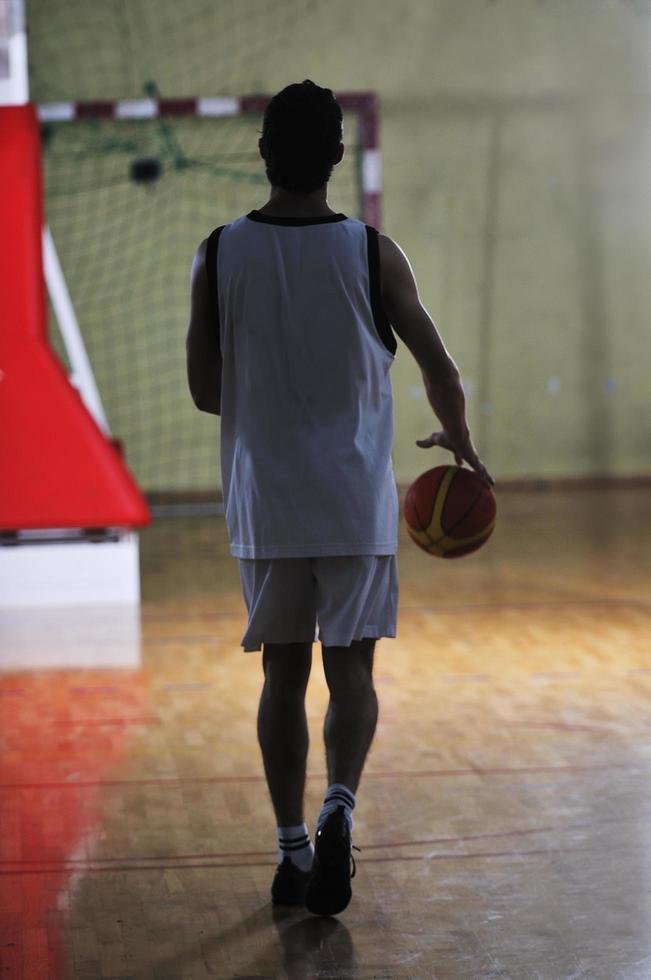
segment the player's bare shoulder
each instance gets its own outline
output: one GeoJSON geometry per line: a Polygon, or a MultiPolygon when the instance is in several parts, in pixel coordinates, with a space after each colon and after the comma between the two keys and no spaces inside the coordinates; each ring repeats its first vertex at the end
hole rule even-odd
{"type": "Polygon", "coordinates": [[[387,236],[380,235],[379,239],[383,306],[395,332],[408,348],[423,371],[431,378],[440,378],[449,374],[452,369],[456,370],[432,319],[420,300],[417,284],[410,262],[400,246],[387,236]]]}
{"type": "Polygon", "coordinates": [[[384,276],[390,277],[400,258],[404,254],[397,244],[388,236],[382,233],[378,232],[378,243],[381,269],[384,276]]]}
{"type": "Polygon", "coordinates": [[[417,298],[417,288],[413,272],[407,256],[399,245],[387,235],[378,232],[381,284],[381,290],[383,299],[387,305],[393,305],[398,302],[417,298]]]}

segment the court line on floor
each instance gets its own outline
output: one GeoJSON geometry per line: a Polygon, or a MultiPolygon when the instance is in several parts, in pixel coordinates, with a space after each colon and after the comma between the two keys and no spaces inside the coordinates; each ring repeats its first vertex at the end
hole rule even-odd
{"type": "Polygon", "coordinates": [[[499,601],[483,603],[465,603],[441,605],[434,605],[400,606],[400,613],[424,611],[447,614],[462,611],[541,608],[612,606],[617,607],[630,607],[639,608],[646,612],[651,612],[651,601],[642,599],[612,598],[597,598],[591,599],[531,600],[501,602],[499,601]]]}
{"type": "MultiPolygon", "coordinates": [[[[586,765],[511,767],[498,767],[484,768],[477,766],[462,769],[401,771],[365,771],[364,779],[401,778],[422,778],[480,776],[515,776],[525,774],[536,774],[551,773],[561,775],[625,769],[648,769],[642,762],[629,762],[586,765]]],[[[141,779],[123,780],[75,780],[52,782],[10,783],[0,783],[0,791],[44,789],[77,789],[103,787],[139,787],[153,785],[167,786],[180,785],[213,785],[250,782],[263,783],[267,781],[264,774],[245,775],[193,777],[146,777],[141,779]]],[[[307,780],[326,780],[326,773],[308,773],[307,780]]]]}
{"type": "MultiPolygon", "coordinates": [[[[490,729],[483,727],[476,729],[486,734],[501,734],[503,729],[512,728],[519,730],[541,730],[596,733],[602,735],[621,737],[641,737],[650,735],[651,729],[625,728],[601,725],[562,723],[564,722],[539,722],[533,721],[511,722],[501,720],[500,725],[490,729]]],[[[100,718],[88,719],[84,718],[48,719],[39,720],[33,727],[38,730],[50,727],[63,727],[67,728],[112,726],[117,727],[140,726],[163,726],[167,722],[159,716],[142,716],[144,717],[100,718]]],[[[447,731],[467,734],[468,726],[463,722],[448,722],[436,721],[437,732],[447,731]]],[[[379,724],[404,725],[404,718],[397,715],[383,714],[379,720],[379,724]]],[[[320,713],[308,712],[308,719],[315,721],[323,719],[320,713]]],[[[11,724],[5,728],[9,733],[18,730],[19,726],[11,724]]],[[[24,732],[24,726],[20,726],[20,730],[24,732]]]]}
{"type": "MultiPolygon", "coordinates": [[[[531,721],[517,722],[501,721],[502,728],[531,729],[544,729],[566,731],[575,731],[579,732],[586,731],[609,735],[640,734],[632,730],[624,731],[620,729],[601,725],[581,724],[577,724],[558,722],[539,722],[531,721]]],[[[437,728],[440,727],[437,723],[437,728]]]]}
{"type": "MultiPolygon", "coordinates": [[[[149,857],[145,855],[67,859],[4,859],[0,861],[0,868],[37,866],[39,867],[54,866],[67,869],[95,865],[127,864],[131,862],[174,862],[253,858],[263,858],[271,853],[270,848],[263,851],[226,852],[213,852],[182,854],[159,854],[149,857]]],[[[622,822],[626,817],[607,820],[548,826],[483,833],[429,838],[410,841],[391,841],[364,845],[363,851],[376,850],[389,850],[401,848],[450,844],[508,837],[517,837],[541,833],[574,831],[598,827],[605,824],[622,822]]]]}
{"type": "MultiPolygon", "coordinates": [[[[426,605],[400,605],[400,612],[415,611],[426,611],[446,613],[453,613],[457,611],[547,607],[552,608],[567,606],[626,606],[639,607],[646,612],[651,612],[651,601],[640,598],[626,598],[596,597],[586,598],[547,600],[528,600],[503,602],[495,601],[480,603],[446,603],[426,605]]],[[[206,613],[187,614],[150,610],[142,610],[142,621],[207,622],[224,619],[240,619],[246,628],[246,619],[240,611],[213,611],[206,613]]],[[[143,632],[143,640],[156,639],[145,632],[143,632]]]]}
{"type": "MultiPolygon", "coordinates": [[[[59,874],[66,871],[79,874],[160,871],[173,871],[268,867],[276,867],[278,857],[271,857],[267,860],[242,862],[200,862],[182,865],[117,865],[109,867],[97,866],[91,863],[87,866],[70,868],[63,865],[57,868],[49,868],[6,870],[0,868],[0,877],[59,874]]],[[[563,853],[575,853],[585,850],[590,853],[589,849],[573,847],[536,849],[527,851],[517,850],[497,852],[449,853],[421,855],[368,857],[363,860],[367,864],[392,862],[446,860],[461,860],[477,858],[506,857],[522,857],[563,853]]]]}
{"type": "Polygon", "coordinates": [[[117,726],[140,725],[160,725],[164,723],[160,717],[156,716],[147,716],[143,717],[108,718],[92,719],[47,719],[35,726],[38,728],[50,726],[65,727],[84,726],[82,727],[92,726],[113,725],[117,726]]]}
{"type": "MultiPolygon", "coordinates": [[[[228,642],[229,639],[220,634],[187,634],[171,635],[167,634],[164,636],[151,636],[143,635],[142,640],[144,646],[148,643],[154,643],[163,645],[180,643],[201,642],[228,642]]],[[[243,628],[246,629],[246,623],[243,628]]]]}
{"type": "MultiPolygon", "coordinates": [[[[604,670],[600,665],[585,670],[557,671],[541,671],[521,672],[520,679],[530,678],[541,679],[573,678],[580,677],[597,672],[612,679],[651,674],[651,667],[628,668],[620,670],[604,670]]],[[[218,685],[217,680],[208,682],[194,682],[174,684],[156,685],[152,686],[152,692],[159,694],[163,692],[200,693],[213,691],[218,685]]],[[[503,679],[499,675],[487,674],[436,674],[432,680],[440,680],[450,683],[485,683],[503,679]]],[[[84,696],[104,693],[119,694],[125,692],[130,693],[130,687],[117,685],[108,689],[104,687],[78,687],[69,689],[76,696],[84,696]]],[[[24,688],[0,688],[0,697],[24,697],[27,692],[24,688]]],[[[397,683],[394,677],[382,677],[377,675],[374,680],[380,684],[386,681],[397,683]]]]}

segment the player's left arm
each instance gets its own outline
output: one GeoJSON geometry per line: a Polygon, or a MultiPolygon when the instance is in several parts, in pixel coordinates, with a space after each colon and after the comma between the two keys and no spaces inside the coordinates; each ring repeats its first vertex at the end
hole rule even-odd
{"type": "Polygon", "coordinates": [[[205,261],[207,240],[204,240],[199,246],[194,258],[191,271],[190,312],[186,341],[187,373],[189,387],[194,403],[199,410],[218,415],[221,411],[221,386],[222,360],[219,347],[219,322],[215,323],[214,309],[209,290],[205,261]]]}

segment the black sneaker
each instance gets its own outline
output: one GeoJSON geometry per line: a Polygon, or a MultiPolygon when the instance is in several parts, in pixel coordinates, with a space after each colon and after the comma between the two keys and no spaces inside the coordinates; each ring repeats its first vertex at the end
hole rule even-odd
{"type": "Polygon", "coordinates": [[[343,805],[339,805],[335,811],[329,814],[315,838],[315,854],[305,896],[305,908],[312,913],[319,915],[333,915],[345,910],[352,896],[351,881],[356,872],[348,823],[343,805]]]}
{"type": "Polygon", "coordinates": [[[277,867],[271,889],[272,904],[279,905],[290,905],[303,906],[307,884],[310,877],[311,871],[302,872],[292,861],[289,856],[285,856],[282,862],[277,867]]]}

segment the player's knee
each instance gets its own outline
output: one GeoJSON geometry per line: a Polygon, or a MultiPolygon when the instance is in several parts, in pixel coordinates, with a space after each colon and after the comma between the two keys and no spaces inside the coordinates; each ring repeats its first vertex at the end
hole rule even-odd
{"type": "Polygon", "coordinates": [[[331,695],[341,697],[354,697],[374,688],[372,675],[375,640],[366,638],[360,641],[354,641],[348,648],[323,646],[323,660],[325,677],[331,695]]]}
{"type": "Polygon", "coordinates": [[[265,679],[265,685],[269,694],[275,698],[292,698],[298,695],[303,695],[309,678],[311,663],[311,644],[295,643],[297,644],[263,644],[263,668],[265,679]]]}

